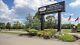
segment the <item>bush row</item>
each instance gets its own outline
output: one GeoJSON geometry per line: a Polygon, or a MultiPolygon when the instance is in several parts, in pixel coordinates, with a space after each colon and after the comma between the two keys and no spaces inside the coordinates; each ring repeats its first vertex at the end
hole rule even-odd
{"type": "Polygon", "coordinates": [[[73,35],[67,34],[60,34],[56,35],[55,36],[56,32],[55,30],[49,30],[51,29],[47,30],[43,30],[41,31],[40,29],[40,31],[33,29],[29,30],[28,29],[28,34],[32,36],[36,36],[41,37],[45,39],[49,39],[53,37],[53,36],[59,39],[60,40],[68,42],[72,42],[76,40],[76,39],[73,35]]]}
{"type": "Polygon", "coordinates": [[[32,36],[36,36],[46,38],[44,39],[48,39],[52,38],[52,36],[57,32],[54,30],[40,30],[40,31],[33,29],[32,29],[28,31],[28,34],[32,36]]]}
{"type": "Polygon", "coordinates": [[[52,38],[52,35],[53,37],[56,32],[55,30],[42,30],[44,31],[39,31],[37,34],[37,36],[42,37],[45,39],[49,39],[52,38]]]}

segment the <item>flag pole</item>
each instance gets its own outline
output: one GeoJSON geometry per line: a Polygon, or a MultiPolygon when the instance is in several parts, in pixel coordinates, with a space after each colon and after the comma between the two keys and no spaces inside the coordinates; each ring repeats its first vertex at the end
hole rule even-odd
{"type": "Polygon", "coordinates": [[[71,28],[71,15],[68,20],[70,25],[69,24],[70,27],[68,28],[71,28]]]}
{"type": "Polygon", "coordinates": [[[70,30],[71,28],[71,20],[70,22],[70,30]]]}
{"type": "Polygon", "coordinates": [[[79,23],[79,17],[74,21],[77,21],[78,25],[79,23]]]}
{"type": "Polygon", "coordinates": [[[79,23],[79,18],[78,20],[78,25],[79,23]]]}

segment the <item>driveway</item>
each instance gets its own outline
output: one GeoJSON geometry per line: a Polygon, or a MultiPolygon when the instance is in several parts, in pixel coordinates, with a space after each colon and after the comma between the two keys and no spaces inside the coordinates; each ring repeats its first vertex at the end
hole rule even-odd
{"type": "Polygon", "coordinates": [[[79,42],[80,44],[80,41],[72,42],[63,42],[56,39],[51,39],[47,40],[34,37],[22,36],[13,35],[5,34],[0,34],[0,45],[76,45],[80,45],[79,42]]]}

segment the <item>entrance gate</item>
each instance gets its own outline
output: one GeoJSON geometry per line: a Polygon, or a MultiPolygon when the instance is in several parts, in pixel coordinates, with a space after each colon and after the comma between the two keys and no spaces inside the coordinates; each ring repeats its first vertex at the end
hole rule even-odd
{"type": "Polygon", "coordinates": [[[38,14],[41,15],[41,19],[40,17],[41,23],[41,30],[44,30],[44,15],[54,13],[58,13],[58,30],[56,31],[61,31],[61,12],[65,12],[65,1],[61,1],[63,2],[60,2],[53,4],[45,6],[38,8],[38,14]]]}

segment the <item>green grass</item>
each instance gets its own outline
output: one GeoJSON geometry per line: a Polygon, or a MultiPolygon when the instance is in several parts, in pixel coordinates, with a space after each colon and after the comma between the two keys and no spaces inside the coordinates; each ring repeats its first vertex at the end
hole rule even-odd
{"type": "Polygon", "coordinates": [[[65,33],[71,33],[71,29],[62,29],[62,32],[65,33]]]}
{"type": "MultiPolygon", "coordinates": [[[[26,31],[4,31],[0,32],[0,33],[11,34],[18,34],[16,35],[20,34],[24,34],[28,32],[26,31]]],[[[62,29],[62,32],[65,33],[70,33],[71,31],[71,29],[62,29]]],[[[51,30],[49,29],[43,29],[46,30],[51,30]]],[[[56,30],[58,29],[54,29],[52,30],[56,30]]],[[[35,29],[30,29],[33,30],[35,29]]]]}
{"type": "Polygon", "coordinates": [[[63,41],[69,42],[73,42],[76,41],[76,38],[73,36],[69,34],[63,34],[59,36],[59,39],[63,41]]]}
{"type": "Polygon", "coordinates": [[[12,31],[8,32],[10,31],[3,31],[5,32],[0,32],[0,34],[6,34],[17,35],[21,34],[25,34],[28,33],[23,31],[17,32],[19,31],[12,32],[14,31],[10,32],[12,31]]]}

